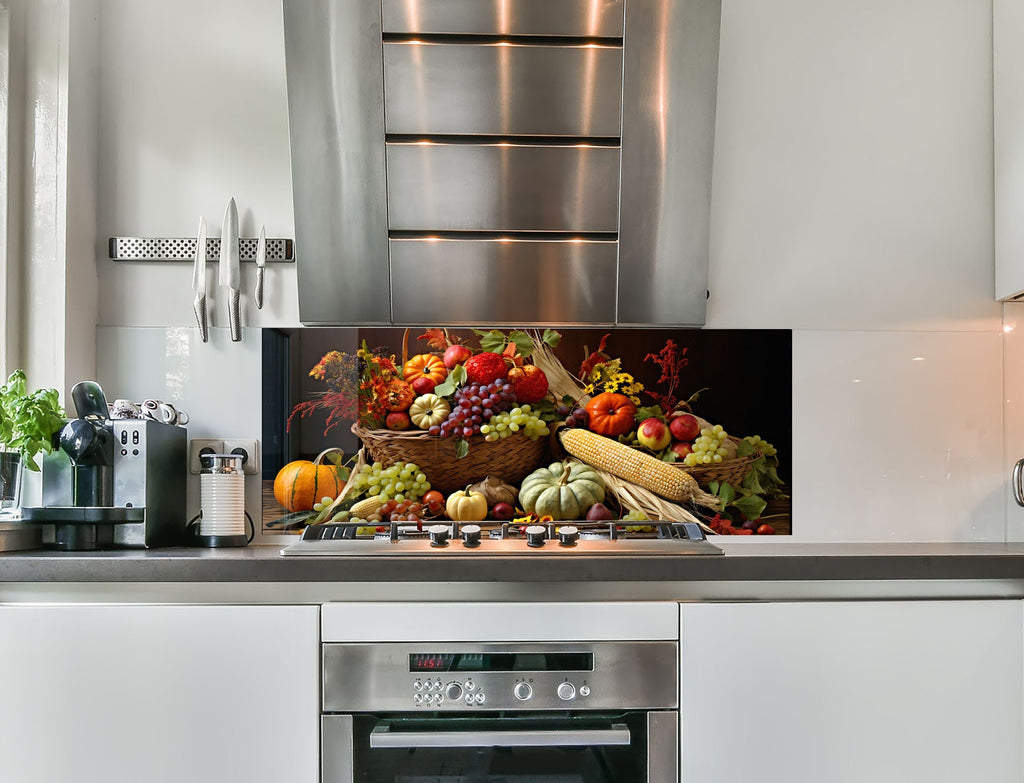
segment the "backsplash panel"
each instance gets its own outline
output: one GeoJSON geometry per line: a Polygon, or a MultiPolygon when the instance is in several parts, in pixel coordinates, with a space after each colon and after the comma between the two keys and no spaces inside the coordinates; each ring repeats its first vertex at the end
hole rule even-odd
{"type": "MultiPolygon", "coordinates": [[[[791,333],[785,330],[565,329],[555,353],[569,371],[575,375],[588,352],[594,352],[607,334],[606,354],[621,358],[623,371],[633,374],[647,389],[666,392],[659,367],[646,356],[658,353],[670,339],[686,351],[687,363],[680,373],[675,396],[681,400],[699,392],[693,411],[737,436],[759,435],[777,447],[779,454],[779,474],[791,489],[792,366],[791,333]]],[[[323,411],[307,417],[292,416],[289,428],[287,418],[298,403],[314,400],[328,388],[322,381],[309,377],[309,370],[330,350],[352,353],[365,341],[369,348],[385,347],[400,363],[405,340],[409,356],[431,350],[425,341],[418,339],[424,329],[378,328],[307,328],[264,330],[264,481],[271,482],[278,469],[293,459],[312,459],[325,448],[340,447],[350,457],[361,445],[350,431],[351,420],[325,431],[327,415],[323,411]]],[[[472,348],[479,348],[479,337],[470,330],[452,329],[448,333],[463,338],[472,348]]],[[[790,532],[788,504],[782,503],[776,520],[780,532],[790,532]]],[[[264,523],[286,512],[274,502],[264,507],[264,523]]],[[[645,392],[640,394],[643,405],[655,405],[654,399],[645,392]]]]}
{"type": "MultiPolygon", "coordinates": [[[[209,343],[202,343],[196,327],[97,327],[97,379],[110,402],[120,398],[136,401],[152,398],[169,402],[188,413],[190,418],[187,428],[189,438],[260,438],[262,331],[257,328],[243,328],[241,342],[231,342],[229,328],[223,327],[209,328],[209,343]]],[[[246,508],[258,528],[261,511],[261,488],[259,475],[246,475],[246,508]]],[[[198,476],[189,475],[187,508],[190,519],[200,511],[198,476]]]]}
{"type": "Polygon", "coordinates": [[[1007,476],[1002,457],[1002,336],[998,333],[909,332],[798,332],[794,332],[793,470],[801,488],[792,508],[802,540],[838,542],[891,542],[1000,541],[1004,539],[1004,495],[1007,476]]]}

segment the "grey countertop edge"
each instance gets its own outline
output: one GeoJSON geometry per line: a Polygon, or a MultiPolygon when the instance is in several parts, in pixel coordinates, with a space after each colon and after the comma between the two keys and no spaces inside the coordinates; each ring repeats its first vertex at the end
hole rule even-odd
{"type": "Polygon", "coordinates": [[[727,582],[903,580],[1024,580],[1024,543],[830,544],[775,542],[718,542],[726,552],[725,556],[482,556],[478,554],[455,557],[411,556],[281,557],[279,544],[234,549],[175,549],[74,552],[35,550],[0,554],[0,583],[80,582],[125,583],[367,582],[526,583],[633,582],[727,582]]]}

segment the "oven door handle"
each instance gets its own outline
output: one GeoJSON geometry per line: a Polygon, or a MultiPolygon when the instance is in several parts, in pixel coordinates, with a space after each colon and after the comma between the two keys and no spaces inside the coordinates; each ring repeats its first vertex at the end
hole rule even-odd
{"type": "Polygon", "coordinates": [[[486,731],[408,731],[391,732],[389,724],[381,723],[374,727],[369,737],[370,748],[520,747],[608,746],[615,745],[629,745],[631,741],[630,729],[624,724],[613,724],[607,729],[514,730],[486,731]]]}

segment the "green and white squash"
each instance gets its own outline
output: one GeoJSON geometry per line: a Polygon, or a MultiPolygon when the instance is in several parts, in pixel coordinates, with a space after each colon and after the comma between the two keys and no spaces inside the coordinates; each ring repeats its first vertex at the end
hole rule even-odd
{"type": "Polygon", "coordinates": [[[600,475],[590,466],[575,460],[565,460],[536,470],[524,479],[520,488],[519,503],[524,510],[539,517],[549,516],[554,520],[581,520],[595,503],[603,502],[605,495],[605,484],[600,475]]]}

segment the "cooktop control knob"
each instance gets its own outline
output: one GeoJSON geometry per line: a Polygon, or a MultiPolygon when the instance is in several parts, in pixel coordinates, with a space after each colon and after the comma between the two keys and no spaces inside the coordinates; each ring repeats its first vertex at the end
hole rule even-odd
{"type": "Polygon", "coordinates": [[[526,528],[525,532],[528,546],[533,547],[542,547],[546,539],[546,528],[541,525],[531,525],[526,528]]]}
{"type": "Polygon", "coordinates": [[[516,699],[520,701],[527,701],[533,696],[533,690],[529,683],[525,682],[519,682],[514,686],[513,693],[516,699]]]}
{"type": "Polygon", "coordinates": [[[441,524],[429,526],[428,531],[430,539],[430,545],[434,547],[443,547],[448,545],[449,526],[441,524]]]}
{"type": "Polygon", "coordinates": [[[481,539],[481,529],[479,525],[473,524],[466,524],[461,530],[464,546],[470,548],[479,546],[481,539]]]}
{"type": "Polygon", "coordinates": [[[463,696],[463,689],[461,684],[457,682],[451,682],[447,684],[445,691],[445,697],[450,701],[458,701],[463,696]]]}
{"type": "Polygon", "coordinates": [[[556,691],[558,698],[564,701],[569,701],[575,698],[576,690],[573,684],[569,682],[562,682],[557,687],[556,691]]]}
{"type": "Polygon", "coordinates": [[[559,528],[558,532],[559,540],[561,546],[575,546],[579,536],[579,532],[578,528],[572,525],[567,525],[559,528]]]}

